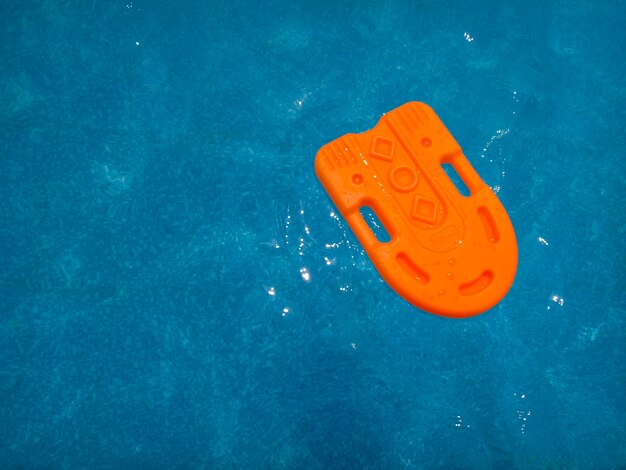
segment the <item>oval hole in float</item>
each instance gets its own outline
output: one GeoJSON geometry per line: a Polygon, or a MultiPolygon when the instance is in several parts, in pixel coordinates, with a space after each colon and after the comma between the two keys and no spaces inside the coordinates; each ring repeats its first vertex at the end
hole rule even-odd
{"type": "Polygon", "coordinates": [[[493,273],[489,270],[485,271],[479,276],[474,280],[464,284],[459,287],[459,291],[462,295],[467,296],[478,294],[484,290],[490,285],[493,280],[493,273]]]}
{"type": "Polygon", "coordinates": [[[359,211],[362,217],[365,221],[373,234],[377,240],[381,243],[388,243],[392,238],[389,232],[376,213],[372,207],[368,206],[362,206],[359,211]]]}
{"type": "Polygon", "coordinates": [[[409,275],[422,284],[426,284],[430,281],[430,276],[425,271],[419,268],[405,253],[401,252],[397,254],[396,259],[398,263],[409,275]]]}

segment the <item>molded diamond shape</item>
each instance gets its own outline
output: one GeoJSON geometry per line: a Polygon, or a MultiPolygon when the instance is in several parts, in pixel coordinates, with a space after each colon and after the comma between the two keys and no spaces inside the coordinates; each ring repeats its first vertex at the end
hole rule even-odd
{"type": "Polygon", "coordinates": [[[422,196],[416,195],[414,198],[411,212],[411,216],[416,219],[420,221],[425,222],[429,224],[433,224],[436,222],[437,214],[437,202],[429,198],[422,196]]]}
{"type": "Polygon", "coordinates": [[[371,153],[372,157],[380,159],[387,161],[391,161],[393,159],[395,148],[395,142],[387,138],[379,136],[375,136],[373,140],[370,153],[371,153]]]}

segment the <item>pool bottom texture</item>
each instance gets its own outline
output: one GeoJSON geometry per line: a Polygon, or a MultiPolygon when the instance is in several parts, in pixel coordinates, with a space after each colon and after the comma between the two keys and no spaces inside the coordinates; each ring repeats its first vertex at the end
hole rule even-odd
{"type": "Polygon", "coordinates": [[[61,1],[7,3],[0,18],[0,358],[0,468],[624,468],[626,464],[626,354],[624,173],[626,68],[623,2],[558,1],[452,2],[268,2],[262,8],[249,2],[61,1]],[[371,129],[382,114],[410,100],[431,104],[463,148],[465,155],[506,207],[516,231],[519,248],[518,276],[508,295],[491,311],[467,320],[450,320],[425,313],[404,302],[382,280],[315,177],[312,164],[318,148],[341,135],[371,129]]]}

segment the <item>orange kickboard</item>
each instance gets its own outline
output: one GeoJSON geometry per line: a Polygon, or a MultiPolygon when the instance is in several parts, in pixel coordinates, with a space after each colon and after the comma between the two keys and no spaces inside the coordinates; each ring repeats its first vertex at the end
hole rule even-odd
{"type": "Polygon", "coordinates": [[[416,307],[435,314],[452,317],[467,317],[481,313],[495,306],[507,293],[515,277],[518,255],[514,229],[505,209],[490,188],[484,183],[463,154],[459,145],[432,109],[426,104],[411,101],[384,115],[373,129],[360,134],[347,134],[323,146],[317,154],[315,161],[316,174],[338,209],[350,226],[384,280],[401,296],[416,307]],[[388,242],[379,241],[359,212],[364,207],[369,207],[383,224],[390,237],[388,242]],[[451,165],[470,191],[468,196],[462,195],[444,169],[445,164],[451,165]]]}

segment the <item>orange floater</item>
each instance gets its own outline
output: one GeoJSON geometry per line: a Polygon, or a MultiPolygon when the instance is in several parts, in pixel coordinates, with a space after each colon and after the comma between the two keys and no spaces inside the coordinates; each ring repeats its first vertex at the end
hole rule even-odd
{"type": "Polygon", "coordinates": [[[410,102],[384,115],[373,129],[361,134],[348,134],[323,146],[315,158],[315,168],[317,175],[333,201],[354,232],[380,274],[397,293],[414,305],[429,312],[450,317],[466,317],[480,313],[494,306],[504,297],[514,280],[517,264],[517,246],[513,227],[503,206],[488,186],[484,183],[463,154],[459,145],[432,109],[423,103],[410,102]],[[380,242],[361,215],[362,207],[370,207],[383,224],[390,237],[388,242],[380,242]],[[451,165],[470,191],[468,196],[462,195],[444,169],[444,165],[451,165]]]}

